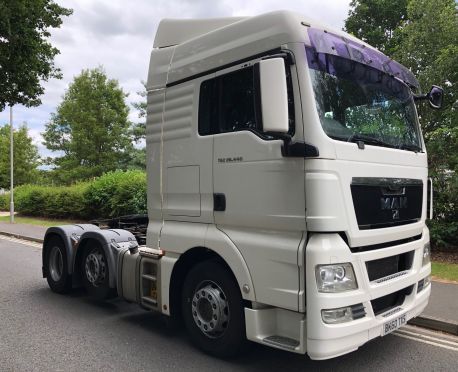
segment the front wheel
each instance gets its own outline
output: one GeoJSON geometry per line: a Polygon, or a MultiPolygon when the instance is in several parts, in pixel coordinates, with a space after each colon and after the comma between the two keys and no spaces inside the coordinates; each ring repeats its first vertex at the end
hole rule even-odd
{"type": "Polygon", "coordinates": [[[87,246],[83,256],[81,267],[81,275],[85,287],[90,296],[102,300],[112,297],[114,290],[109,287],[109,269],[107,260],[104,252],[101,246],[97,243],[88,247],[87,246]]]}
{"type": "Polygon", "coordinates": [[[207,353],[220,357],[227,357],[235,355],[241,352],[247,343],[246,336],[243,303],[239,288],[231,272],[218,261],[210,260],[196,265],[188,274],[185,280],[182,296],[182,311],[185,324],[193,343],[207,353]]]}

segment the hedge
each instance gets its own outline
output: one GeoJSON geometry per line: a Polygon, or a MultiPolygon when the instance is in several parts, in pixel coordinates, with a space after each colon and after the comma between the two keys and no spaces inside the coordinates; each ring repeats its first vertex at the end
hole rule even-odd
{"type": "Polygon", "coordinates": [[[20,186],[15,189],[15,210],[21,214],[31,216],[50,218],[66,218],[85,219],[89,217],[87,210],[87,206],[85,198],[85,193],[89,185],[85,182],[70,186],[48,186],[26,185],[20,186]]]}
{"type": "MultiPolygon", "coordinates": [[[[21,214],[38,217],[53,218],[79,219],[88,220],[98,218],[105,218],[131,214],[146,213],[146,174],[141,171],[118,171],[108,173],[92,181],[80,183],[70,186],[49,186],[27,185],[15,187],[15,210],[21,214]]],[[[0,211],[6,205],[5,211],[9,209],[9,195],[0,197],[0,211]]]]}
{"type": "Polygon", "coordinates": [[[88,204],[88,211],[93,218],[100,217],[115,217],[125,215],[147,213],[147,202],[146,197],[147,193],[146,176],[145,172],[137,170],[132,170],[123,172],[119,171],[107,173],[90,184],[85,194],[86,201],[88,204]]]}
{"type": "Polygon", "coordinates": [[[0,195],[0,211],[9,211],[9,205],[10,201],[9,197],[9,193],[5,193],[0,195]]]}

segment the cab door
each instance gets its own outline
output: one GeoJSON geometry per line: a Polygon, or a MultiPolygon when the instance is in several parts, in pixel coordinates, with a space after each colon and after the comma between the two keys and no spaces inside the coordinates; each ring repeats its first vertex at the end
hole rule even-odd
{"type": "MultiPolygon", "coordinates": [[[[282,156],[283,140],[276,139],[263,133],[259,118],[260,100],[255,65],[258,61],[254,60],[217,72],[213,79],[202,87],[212,93],[208,100],[213,103],[209,108],[209,129],[214,138],[213,157],[214,215],[215,224],[234,242],[248,264],[255,288],[257,301],[297,310],[299,286],[298,250],[305,228],[304,158],[291,158],[282,156]]],[[[300,100],[294,100],[294,84],[292,76],[296,70],[287,64],[290,107],[290,131],[294,140],[303,141],[302,123],[295,125],[296,112],[300,112],[300,100]]]]}

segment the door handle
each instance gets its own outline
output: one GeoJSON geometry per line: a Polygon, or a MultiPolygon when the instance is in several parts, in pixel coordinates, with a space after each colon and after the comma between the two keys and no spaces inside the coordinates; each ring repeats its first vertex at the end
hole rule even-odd
{"type": "Polygon", "coordinates": [[[225,211],[226,209],[226,199],[225,194],[219,193],[214,193],[213,195],[214,207],[214,211],[225,211]]]}

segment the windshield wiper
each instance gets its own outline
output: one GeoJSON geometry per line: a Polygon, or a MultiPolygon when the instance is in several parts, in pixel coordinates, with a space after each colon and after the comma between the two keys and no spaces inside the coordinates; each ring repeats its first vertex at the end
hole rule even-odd
{"type": "Polygon", "coordinates": [[[397,148],[393,145],[373,137],[368,136],[354,133],[347,140],[347,142],[356,142],[354,143],[362,142],[365,144],[383,146],[381,147],[397,148]]]}
{"type": "Polygon", "coordinates": [[[398,148],[404,150],[412,151],[416,153],[418,152],[422,152],[422,148],[420,146],[416,145],[405,144],[401,144],[398,148]]]}

